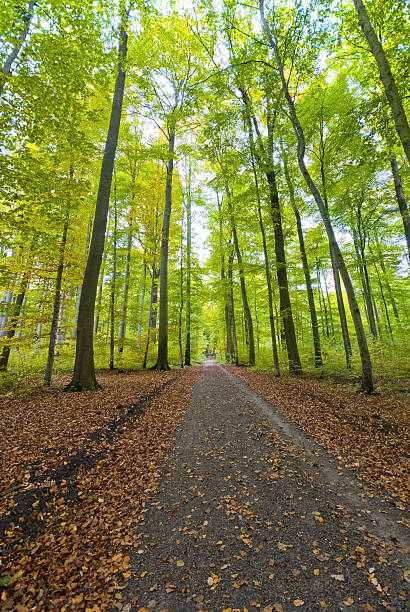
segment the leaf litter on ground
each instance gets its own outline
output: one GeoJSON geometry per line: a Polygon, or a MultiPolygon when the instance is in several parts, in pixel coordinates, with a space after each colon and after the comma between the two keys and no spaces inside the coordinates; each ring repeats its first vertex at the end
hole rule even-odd
{"type": "Polygon", "coordinates": [[[2,589],[0,604],[1,610],[39,610],[46,609],[95,611],[122,608],[122,590],[130,576],[130,549],[139,550],[140,543],[135,533],[147,497],[154,493],[159,476],[158,465],[173,440],[173,431],[183,417],[201,368],[195,367],[181,371],[161,372],[142,372],[119,375],[104,373],[98,377],[104,390],[84,393],[66,394],[58,390],[52,393],[38,392],[25,398],[8,398],[1,407],[1,414],[5,427],[0,440],[2,485],[1,514],[6,526],[1,541],[0,585],[2,589]],[[89,460],[70,465],[70,456],[78,457],[85,445],[89,460]],[[134,411],[125,409],[137,405],[141,396],[148,396],[142,410],[134,411]],[[48,478],[54,469],[61,479],[48,478]],[[76,468],[71,472],[63,472],[67,466],[76,468]],[[19,500],[25,495],[25,507],[19,500]]]}

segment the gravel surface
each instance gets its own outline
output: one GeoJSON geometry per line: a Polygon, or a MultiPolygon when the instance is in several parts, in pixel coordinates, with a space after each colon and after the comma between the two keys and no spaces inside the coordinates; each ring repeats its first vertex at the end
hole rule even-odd
{"type": "Polygon", "coordinates": [[[263,610],[267,611],[312,610],[407,611],[406,532],[403,515],[385,499],[369,497],[349,470],[328,455],[296,426],[288,423],[273,407],[222,367],[208,360],[196,385],[184,422],[176,431],[177,444],[162,469],[158,492],[145,506],[139,546],[132,558],[133,574],[138,578],[129,582],[125,593],[130,603],[123,610],[164,610],[171,612],[198,610],[219,611],[263,610]]]}

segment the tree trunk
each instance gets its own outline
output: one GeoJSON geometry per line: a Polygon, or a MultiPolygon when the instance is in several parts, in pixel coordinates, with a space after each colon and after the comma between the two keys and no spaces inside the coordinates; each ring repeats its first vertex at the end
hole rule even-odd
{"type": "Polygon", "coordinates": [[[362,370],[362,390],[367,393],[373,393],[374,389],[372,364],[358,304],[356,298],[353,285],[335,236],[330,217],[320,193],[307,168],[304,160],[306,144],[303,130],[297,116],[293,99],[289,92],[288,85],[278,47],[273,38],[264,14],[264,0],[259,0],[260,12],[263,27],[270,45],[274,52],[283,90],[287,102],[291,120],[298,142],[298,148],[297,153],[300,170],[318,206],[332,248],[335,254],[335,258],[345,287],[354,324],[361,358],[362,370]]]}
{"type": "Polygon", "coordinates": [[[148,324],[146,345],[142,367],[144,369],[146,369],[150,339],[152,324],[153,311],[154,299],[154,294],[156,286],[156,245],[155,243],[154,250],[152,269],[152,275],[150,295],[150,299],[148,319],[148,324]]]}
{"type": "Polygon", "coordinates": [[[371,51],[374,56],[378,66],[379,72],[392,113],[397,133],[402,143],[407,158],[410,164],[410,128],[400,96],[388,61],[385,55],[382,45],[377,36],[371,23],[365,6],[362,0],[353,0],[358,16],[359,24],[363,32],[371,51]]]}
{"type": "Polygon", "coordinates": [[[281,141],[282,156],[285,176],[287,184],[292,207],[296,220],[299,247],[306,284],[313,339],[314,349],[314,355],[315,367],[321,367],[323,364],[321,350],[319,330],[310,271],[306,253],[306,251],[300,214],[296,204],[294,186],[288,169],[287,158],[281,141]]]}
{"type": "MultiPolygon", "coordinates": [[[[182,324],[183,302],[184,298],[183,291],[184,265],[183,267],[184,259],[184,252],[183,243],[184,233],[183,235],[184,227],[184,216],[182,217],[181,230],[180,257],[180,303],[179,307],[178,330],[179,347],[180,359],[180,366],[182,370],[184,366],[183,344],[182,341],[182,324]]],[[[191,365],[190,363],[185,365],[191,365]]]]}
{"type": "Polygon", "coordinates": [[[55,348],[57,336],[57,331],[60,308],[61,292],[62,280],[64,268],[65,247],[66,247],[68,227],[68,218],[65,222],[59,250],[59,257],[56,280],[55,289],[53,311],[49,341],[48,356],[44,379],[44,385],[50,386],[51,382],[55,353],[55,348]]]}
{"type": "Polygon", "coordinates": [[[187,208],[187,234],[186,261],[187,265],[186,278],[186,326],[185,349],[185,366],[191,366],[191,263],[192,241],[192,217],[191,186],[191,168],[189,171],[189,183],[186,208],[187,208]]]}
{"type": "Polygon", "coordinates": [[[114,221],[113,244],[113,266],[111,283],[110,304],[110,358],[109,369],[114,370],[114,359],[115,337],[115,318],[116,284],[117,250],[117,212],[116,189],[116,176],[115,174],[114,191],[114,221]]]}
{"type": "MultiPolygon", "coordinates": [[[[99,286],[98,291],[97,304],[95,320],[94,327],[94,336],[99,332],[100,315],[102,303],[102,296],[104,280],[104,269],[106,256],[104,252],[101,268],[99,286]]],[[[77,322],[78,320],[78,314],[77,316],[77,322]]],[[[80,297],[81,299],[81,294],[80,297]]]]}
{"type": "Polygon", "coordinates": [[[31,269],[23,273],[23,275],[19,290],[17,294],[15,302],[11,305],[10,314],[7,323],[7,328],[3,332],[2,337],[6,339],[6,341],[3,345],[2,351],[0,355],[0,370],[7,370],[8,362],[11,350],[11,341],[15,335],[24,300],[28,286],[31,273],[31,269]]]}
{"type": "Polygon", "coordinates": [[[383,258],[384,257],[382,252],[380,243],[376,236],[376,245],[379,258],[380,266],[384,275],[387,289],[389,294],[390,301],[392,305],[393,312],[396,319],[399,320],[399,316],[396,303],[392,291],[391,286],[389,282],[383,258]]]}
{"type": "Polygon", "coordinates": [[[22,31],[15,46],[10,52],[1,69],[2,75],[0,79],[0,98],[1,98],[6,80],[7,77],[11,74],[11,70],[12,66],[18,55],[24,43],[30,28],[31,23],[36,2],[35,0],[31,0],[28,7],[27,12],[23,16],[23,22],[24,26],[22,31]]]}
{"type": "Polygon", "coordinates": [[[235,360],[235,365],[239,364],[238,346],[236,328],[235,312],[234,307],[233,277],[233,269],[234,249],[232,249],[229,255],[228,260],[228,276],[230,291],[230,322],[232,329],[233,346],[234,350],[235,360]]]}
{"type": "MultiPolygon", "coordinates": [[[[145,299],[146,281],[147,267],[146,258],[145,260],[146,254],[146,249],[144,249],[143,273],[142,278],[142,284],[140,300],[140,305],[138,322],[137,341],[137,348],[141,348],[142,325],[144,305],[145,299]]],[[[150,320],[149,323],[150,325],[150,320]]]]}
{"type": "Polygon", "coordinates": [[[251,111],[251,104],[246,89],[240,88],[245,110],[245,116],[248,129],[251,152],[255,155],[261,170],[265,173],[268,184],[270,200],[270,210],[275,236],[275,255],[279,292],[280,310],[284,328],[290,373],[295,375],[302,373],[302,369],[298,350],[290,299],[287,273],[286,258],[279,199],[273,160],[273,127],[270,121],[270,115],[269,110],[267,122],[269,149],[268,154],[265,150],[256,118],[251,111]],[[259,146],[259,152],[254,143],[251,118],[255,129],[259,146]]]}
{"type": "Polygon", "coordinates": [[[73,377],[65,391],[84,391],[100,388],[95,375],[93,340],[94,311],[98,280],[104,248],[108,212],[114,163],[117,146],[125,85],[125,68],[124,64],[127,53],[127,44],[128,36],[126,31],[129,13],[124,13],[122,17],[120,32],[119,58],[110,120],[101,169],[91,242],[83,283],[78,318],[76,352],[73,377]]]}
{"type": "Polygon", "coordinates": [[[119,344],[118,347],[118,353],[122,354],[123,350],[126,331],[126,326],[128,306],[128,295],[129,289],[130,269],[131,253],[132,243],[132,223],[130,219],[128,230],[127,238],[126,259],[124,275],[124,279],[122,297],[121,314],[118,339],[119,344]]]}
{"type": "Polygon", "coordinates": [[[269,315],[273,360],[273,372],[275,376],[280,376],[280,369],[276,338],[275,324],[274,319],[271,276],[265,230],[263,222],[259,186],[256,169],[252,155],[251,161],[254,177],[256,192],[259,224],[262,240],[264,256],[265,273],[266,277],[268,293],[268,299],[269,315]]]}
{"type": "Polygon", "coordinates": [[[168,149],[169,159],[167,165],[167,170],[165,202],[161,242],[160,265],[160,301],[159,310],[158,353],[157,362],[153,369],[164,370],[170,369],[168,362],[168,266],[169,234],[172,199],[172,185],[174,161],[175,137],[176,124],[173,118],[170,123],[168,143],[168,149]]]}
{"type": "Polygon", "coordinates": [[[402,218],[407,245],[409,259],[410,261],[410,220],[407,203],[403,190],[400,176],[396,158],[393,152],[391,152],[391,164],[394,181],[396,196],[400,212],[402,218]]]}
{"type": "Polygon", "coordinates": [[[223,237],[222,214],[221,202],[217,193],[217,198],[219,218],[219,241],[221,261],[221,281],[224,300],[224,309],[226,332],[226,352],[225,356],[226,362],[230,363],[234,362],[234,350],[232,334],[232,319],[230,309],[230,295],[229,286],[227,285],[225,269],[225,259],[223,247],[223,237]]]}
{"type": "Polygon", "coordinates": [[[245,277],[243,263],[241,253],[239,247],[238,237],[234,220],[231,199],[231,195],[227,187],[227,194],[232,230],[233,240],[236,256],[238,263],[240,282],[242,297],[245,321],[247,326],[247,335],[249,342],[249,366],[255,366],[255,351],[254,338],[253,323],[246,291],[245,277]]]}

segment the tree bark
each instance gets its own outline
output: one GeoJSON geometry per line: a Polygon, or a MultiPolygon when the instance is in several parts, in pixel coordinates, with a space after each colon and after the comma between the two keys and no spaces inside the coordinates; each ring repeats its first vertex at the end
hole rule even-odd
{"type": "Polygon", "coordinates": [[[275,255],[279,292],[280,310],[284,329],[290,373],[294,375],[301,374],[302,370],[298,349],[291,306],[287,273],[286,258],[279,198],[273,161],[273,150],[272,146],[273,128],[270,122],[269,111],[267,121],[269,144],[269,153],[264,149],[258,124],[255,116],[251,112],[251,104],[246,89],[240,88],[241,94],[245,109],[245,116],[248,129],[250,147],[261,169],[265,173],[268,185],[270,201],[270,212],[274,228],[275,244],[275,255]],[[259,154],[254,142],[251,118],[252,119],[260,149],[259,154]]]}
{"type": "MultiPolygon", "coordinates": [[[[0,370],[7,370],[8,362],[11,350],[11,345],[10,341],[14,338],[17,328],[19,319],[23,305],[31,274],[31,269],[24,272],[18,292],[14,304],[11,305],[10,312],[7,323],[7,328],[3,330],[2,338],[6,338],[6,342],[3,345],[2,351],[0,355],[0,370]]],[[[32,246],[30,250],[32,250],[32,246]]]]}
{"type": "Polygon", "coordinates": [[[73,377],[65,391],[83,391],[96,389],[100,387],[96,379],[94,361],[93,336],[94,311],[98,280],[104,248],[108,212],[112,179],[120,125],[125,83],[125,62],[127,54],[127,46],[128,36],[126,30],[129,13],[125,12],[121,17],[119,56],[115,86],[110,119],[101,170],[91,242],[83,283],[78,318],[76,352],[73,377]]]}
{"type": "Polygon", "coordinates": [[[289,171],[286,155],[281,142],[282,156],[286,181],[288,188],[290,200],[296,221],[299,247],[306,284],[312,331],[314,348],[314,357],[315,367],[321,367],[323,364],[321,350],[319,330],[310,271],[306,253],[304,238],[300,214],[296,204],[294,186],[289,171]]]}
{"type": "Polygon", "coordinates": [[[228,259],[228,275],[230,299],[230,322],[232,329],[233,346],[234,350],[235,361],[235,365],[238,365],[239,361],[238,346],[236,328],[236,324],[234,304],[233,279],[233,270],[234,250],[233,247],[229,254],[228,259]]]}
{"type": "Polygon", "coordinates": [[[184,362],[186,366],[191,366],[191,263],[192,241],[192,213],[191,190],[191,168],[189,171],[189,183],[186,208],[187,212],[187,231],[186,262],[187,266],[186,275],[186,325],[185,348],[185,358],[184,362]]]}
{"type": "Polygon", "coordinates": [[[44,385],[50,386],[51,382],[55,353],[55,348],[57,336],[57,331],[60,308],[62,279],[64,270],[65,247],[66,247],[68,227],[68,219],[65,220],[59,251],[59,257],[56,280],[55,289],[53,311],[50,334],[48,352],[48,356],[44,379],[44,385]]]}
{"type": "Polygon", "coordinates": [[[391,164],[397,201],[402,219],[403,223],[405,236],[407,244],[408,254],[409,260],[410,262],[410,220],[407,203],[403,190],[402,185],[396,158],[393,152],[391,152],[391,164]]]}
{"type": "Polygon", "coordinates": [[[254,177],[257,200],[258,216],[259,224],[262,240],[264,256],[265,274],[267,283],[268,295],[269,318],[270,324],[271,338],[273,358],[273,372],[275,376],[280,376],[280,367],[276,339],[276,334],[273,309],[272,286],[270,268],[265,229],[264,227],[262,213],[258,179],[256,169],[252,155],[251,160],[254,177]]]}
{"type": "Polygon", "coordinates": [[[110,303],[110,358],[109,369],[114,370],[114,359],[115,337],[115,313],[116,291],[117,253],[117,212],[116,189],[116,177],[115,175],[114,192],[114,221],[113,244],[113,265],[111,282],[110,303]]]}
{"type": "Polygon", "coordinates": [[[129,281],[130,277],[131,247],[132,249],[132,223],[130,220],[129,224],[127,238],[126,257],[123,287],[122,296],[121,315],[119,328],[118,343],[119,341],[118,349],[119,355],[123,352],[126,329],[128,306],[129,281]]]}
{"type": "Polygon", "coordinates": [[[247,326],[247,336],[249,343],[249,357],[248,361],[250,366],[255,366],[255,349],[254,338],[253,323],[247,295],[244,271],[242,256],[240,251],[238,238],[234,219],[230,192],[227,187],[227,194],[233,240],[236,256],[238,263],[240,282],[243,305],[245,321],[247,326]]]}
{"type": "Polygon", "coordinates": [[[396,131],[400,139],[408,161],[410,164],[410,128],[400,95],[388,61],[381,43],[378,38],[371,23],[365,6],[362,0],[353,0],[358,17],[359,24],[363,32],[372,53],[375,58],[378,67],[380,78],[383,84],[385,91],[392,113],[395,125],[396,131]]]}
{"type": "Polygon", "coordinates": [[[23,22],[24,26],[22,31],[15,46],[11,51],[4,63],[1,70],[2,74],[0,81],[0,98],[1,98],[7,77],[11,74],[11,70],[12,66],[18,55],[25,41],[30,28],[31,23],[33,16],[34,8],[36,4],[36,0],[31,0],[28,7],[27,12],[23,16],[23,22]]]}
{"type": "Polygon", "coordinates": [[[219,240],[221,263],[221,281],[224,300],[224,309],[226,332],[226,351],[225,356],[226,362],[230,363],[234,362],[234,350],[232,332],[232,319],[230,309],[230,292],[229,287],[227,284],[225,268],[225,258],[223,246],[223,237],[222,214],[222,208],[218,193],[217,194],[217,198],[219,218],[219,240]]]}
{"type": "Polygon", "coordinates": [[[304,159],[306,146],[304,132],[297,116],[293,99],[290,93],[278,47],[273,38],[264,14],[264,0],[259,0],[260,12],[262,25],[270,45],[274,52],[283,90],[287,103],[292,124],[298,143],[297,153],[300,170],[318,206],[332,248],[335,254],[336,261],[345,287],[355,328],[362,366],[362,390],[367,393],[373,393],[374,389],[372,366],[370,355],[357,301],[352,282],[343,257],[336,239],[330,217],[320,193],[307,168],[304,159]]]}
{"type": "Polygon", "coordinates": [[[153,369],[166,370],[170,369],[168,362],[168,262],[169,240],[169,234],[172,200],[172,187],[174,160],[174,156],[176,129],[175,119],[173,117],[170,122],[168,144],[168,156],[165,201],[161,242],[160,265],[160,293],[159,316],[158,345],[158,354],[157,361],[153,369]]]}

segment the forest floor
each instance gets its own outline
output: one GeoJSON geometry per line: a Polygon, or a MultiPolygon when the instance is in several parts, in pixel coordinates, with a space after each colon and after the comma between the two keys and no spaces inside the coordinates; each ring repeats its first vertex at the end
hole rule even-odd
{"type": "Polygon", "coordinates": [[[212,360],[202,366],[172,372],[100,373],[103,391],[66,395],[58,389],[3,399],[0,411],[3,428],[1,433],[0,554],[1,610],[56,610],[191,611],[312,610],[405,611],[409,573],[404,566],[409,523],[404,510],[409,491],[405,468],[409,453],[409,433],[404,424],[408,403],[404,394],[385,392],[369,398],[324,381],[284,378],[279,380],[266,373],[216,365],[212,360]]]}

